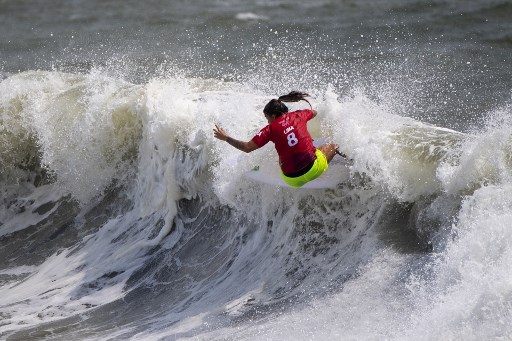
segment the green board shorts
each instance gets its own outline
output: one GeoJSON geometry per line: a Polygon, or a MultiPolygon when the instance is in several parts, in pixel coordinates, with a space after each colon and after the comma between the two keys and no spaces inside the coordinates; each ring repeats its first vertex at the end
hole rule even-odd
{"type": "Polygon", "coordinates": [[[322,175],[328,168],[328,163],[325,155],[317,148],[315,152],[316,158],[313,165],[310,170],[306,173],[300,176],[296,177],[288,177],[283,173],[281,171],[281,175],[284,181],[291,187],[298,188],[322,175]]]}

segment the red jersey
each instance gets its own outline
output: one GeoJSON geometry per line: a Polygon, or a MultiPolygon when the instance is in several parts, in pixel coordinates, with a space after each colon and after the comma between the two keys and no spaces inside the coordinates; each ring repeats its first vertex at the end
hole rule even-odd
{"type": "Polygon", "coordinates": [[[315,159],[315,154],[316,148],[314,147],[312,139],[307,129],[307,121],[314,117],[312,110],[299,110],[281,115],[265,127],[252,139],[259,148],[263,146],[270,141],[274,142],[279,158],[280,166],[284,174],[292,174],[302,169],[312,163],[315,159]]]}

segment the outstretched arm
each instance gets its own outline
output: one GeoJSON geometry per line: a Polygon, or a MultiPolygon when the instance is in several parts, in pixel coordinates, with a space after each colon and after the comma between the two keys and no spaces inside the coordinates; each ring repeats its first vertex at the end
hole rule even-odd
{"type": "Polygon", "coordinates": [[[246,142],[234,139],[229,136],[224,129],[215,125],[214,132],[214,137],[220,140],[225,141],[231,145],[232,146],[244,152],[249,153],[253,151],[258,148],[258,147],[255,142],[251,141],[246,142]]]}

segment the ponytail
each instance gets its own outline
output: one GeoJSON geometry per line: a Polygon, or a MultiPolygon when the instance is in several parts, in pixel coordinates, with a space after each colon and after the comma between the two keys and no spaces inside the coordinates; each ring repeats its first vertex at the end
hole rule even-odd
{"type": "Polygon", "coordinates": [[[312,107],[310,103],[305,97],[309,97],[309,94],[296,91],[291,91],[289,94],[285,95],[279,97],[278,100],[284,102],[297,102],[302,100],[307,102],[309,105],[311,109],[312,107]]]}
{"type": "Polygon", "coordinates": [[[264,113],[270,116],[275,115],[277,118],[283,114],[288,112],[288,107],[282,102],[297,102],[302,100],[307,102],[312,110],[310,102],[304,98],[309,96],[309,94],[296,91],[291,91],[289,94],[281,96],[277,99],[273,99],[266,105],[264,109],[264,113]]]}

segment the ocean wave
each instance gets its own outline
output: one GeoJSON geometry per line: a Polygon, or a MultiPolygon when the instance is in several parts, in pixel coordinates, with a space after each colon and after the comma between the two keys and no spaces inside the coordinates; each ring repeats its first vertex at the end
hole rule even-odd
{"type": "MultiPolygon", "coordinates": [[[[223,338],[227,332],[241,339],[254,339],[262,335],[273,338],[306,338],[307,329],[289,330],[286,326],[294,321],[313,329],[328,325],[326,335],[334,335],[331,321],[342,324],[353,336],[368,337],[411,335],[426,329],[424,321],[440,321],[436,314],[450,312],[451,323],[427,336],[467,335],[457,321],[466,315],[464,307],[445,303],[459,301],[456,296],[468,292],[475,297],[491,294],[490,283],[505,283],[509,236],[503,228],[509,219],[508,185],[511,170],[508,107],[496,112],[496,119],[484,130],[465,134],[397,115],[390,108],[359,91],[340,96],[331,89],[319,89],[311,101],[320,114],[308,126],[314,137],[324,137],[336,143],[352,160],[350,179],[328,190],[295,190],[254,183],[242,176],[256,164],[279,165],[275,151],[268,146],[250,154],[240,153],[212,137],[213,124],[220,124],[235,138],[250,139],[266,123],[260,109],[273,95],[264,94],[244,84],[178,77],[156,78],[138,85],[95,71],[85,74],[33,71],[10,76],[1,82],[2,175],[15,170],[33,175],[40,168],[52,175],[44,182],[3,177],[0,234],[3,243],[0,297],[1,335],[21,338],[44,334],[73,325],[72,331],[62,332],[71,338],[88,338],[80,333],[113,324],[118,328],[92,338],[156,339],[168,337],[223,338]],[[492,246],[493,238],[500,238],[501,253],[484,246],[470,253],[478,239],[492,246]],[[487,258],[497,263],[494,276],[482,267],[468,271],[470,264],[483,264],[487,258]],[[387,321],[372,332],[360,329],[357,322],[387,321]],[[239,329],[235,326],[257,319],[262,325],[239,329]],[[496,281],[477,282],[479,273],[496,281]],[[150,311],[154,318],[140,321],[150,311]],[[411,331],[403,327],[411,323],[416,327],[411,331]],[[488,236],[484,228],[493,225],[488,236]]],[[[495,310],[500,304],[479,304],[475,298],[474,317],[479,307],[495,310]]],[[[488,329],[499,324],[488,318],[484,319],[488,329]]],[[[506,285],[496,295],[508,295],[506,285]]],[[[300,108],[302,104],[290,104],[291,109],[300,108]]]]}

